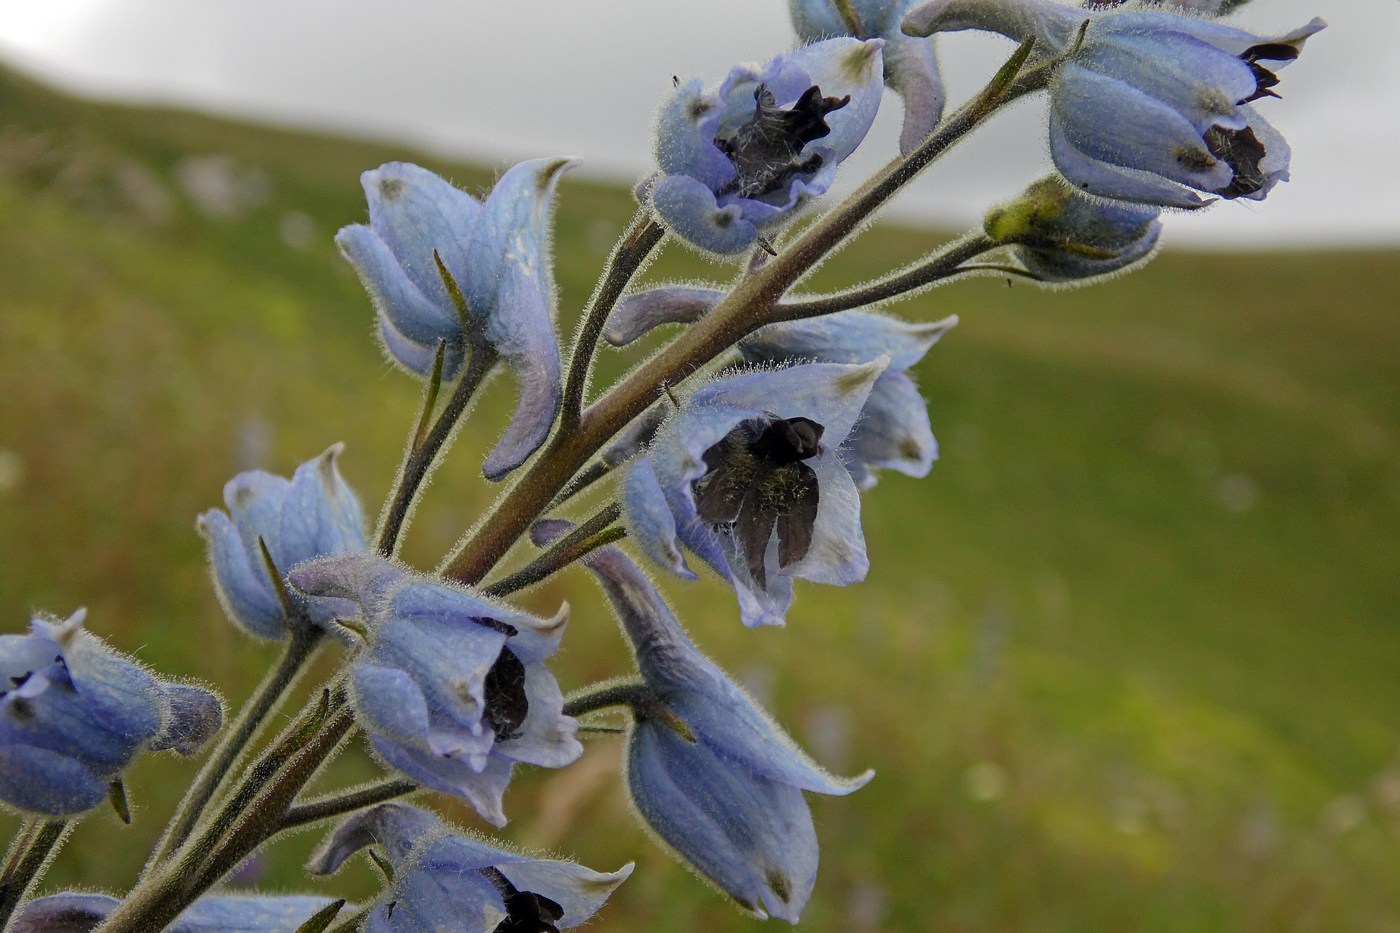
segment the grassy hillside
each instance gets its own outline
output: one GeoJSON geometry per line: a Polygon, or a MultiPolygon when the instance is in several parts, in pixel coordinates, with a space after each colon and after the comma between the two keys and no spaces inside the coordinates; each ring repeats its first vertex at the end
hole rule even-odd
{"type": "MultiPolygon", "coordinates": [[[[1143,272],[1091,290],[1051,294],[987,279],[937,290],[898,309],[913,318],[963,317],[918,370],[943,455],[926,481],[889,476],[864,501],[873,568],[865,586],[801,589],[787,630],[745,631],[717,583],[663,583],[700,643],[761,696],[817,758],[844,773],[875,767],[878,779],[851,799],[813,802],[823,842],[823,871],[803,925],[814,930],[1400,930],[1400,541],[1400,255],[1392,251],[1199,255],[1169,251],[1143,272]]],[[[90,608],[90,628],[166,672],[208,679],[232,700],[243,696],[272,655],[224,623],[207,583],[193,516],[218,504],[223,481],[253,464],[284,473],[339,439],[349,444],[341,466],[372,512],[387,487],[418,399],[417,388],[381,360],[370,338],[369,304],[330,240],[335,228],[365,216],[357,173],[389,159],[413,158],[477,190],[492,173],[393,147],[237,124],[192,114],[81,103],[0,72],[0,620],[16,632],[32,609],[90,608]]],[[[522,773],[507,798],[509,839],[573,854],[599,869],[636,857],[639,869],[603,914],[603,930],[756,929],[655,848],[631,818],[614,772],[619,742],[603,738],[570,770],[522,773]]],[[[162,758],[137,766],[127,783],[139,812],[129,829],[104,813],[81,826],[48,885],[122,888],[192,769],[162,758]]],[[[476,517],[492,493],[477,471],[512,395],[501,379],[461,437],[409,534],[407,557],[429,566],[476,517]]],[[[625,192],[567,181],[561,191],[557,240],[562,313],[570,321],[633,206],[625,192]]],[[[566,689],[624,672],[622,641],[588,581],[569,575],[528,595],[528,607],[547,612],[567,597],[576,615],[556,670],[566,689]]],[[[877,227],[820,274],[823,287],[874,275],[937,244],[934,232],[877,227]]],[[[245,873],[291,887],[315,832],[277,848],[245,873]]],[[[649,276],[727,275],[670,248],[649,276]]],[[[371,875],[360,866],[335,883],[349,895],[368,893],[371,875]]],[[[358,750],[336,764],[347,777],[369,770],[358,750]]],[[[604,370],[618,372],[636,357],[611,353],[604,370]]],[[[1171,217],[1169,228],[1212,218],[1171,217]]]]}

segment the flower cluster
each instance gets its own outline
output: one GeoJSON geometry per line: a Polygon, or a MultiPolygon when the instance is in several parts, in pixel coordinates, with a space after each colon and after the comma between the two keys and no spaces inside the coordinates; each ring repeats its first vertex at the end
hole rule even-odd
{"type": "Polygon", "coordinates": [[[22,902],[74,818],[110,798],[127,817],[122,774],[140,751],[193,752],[220,730],[223,705],[210,691],[158,677],[83,631],[83,611],[64,621],[36,618],[28,635],[0,635],[0,800],[28,818],[0,876],[0,927],[24,931],[149,930],[557,931],[588,923],[634,867],[603,874],[566,860],[528,856],[448,825],[430,811],[390,801],[406,794],[439,792],[461,798],[492,828],[506,824],[505,793],[519,767],[565,768],[584,755],[581,733],[620,731],[588,717],[614,707],[626,711],[624,781],[637,815],[660,843],[749,914],[797,922],[815,890],[820,850],[806,794],[850,795],[874,775],[843,779],[824,771],[698,647],[653,583],[616,541],[687,581],[704,565],[732,590],[744,626],[783,625],[799,582],[858,584],[870,569],[860,511],[881,470],[926,477],[939,454],[916,369],[959,318],[902,320],[885,307],[931,286],[991,270],[1055,285],[1086,282],[1142,264],[1158,246],[1164,208],[1197,208],[1219,198],[1263,199],[1288,173],[1288,145],[1254,109],[1322,21],[1270,39],[1219,22],[1223,1],[1075,5],[1033,0],[790,0],[801,47],[761,65],[737,65],[716,88],[679,80],[656,120],[655,172],[637,187],[639,209],[584,310],[566,365],[556,334],[551,225],[556,186],[571,160],[542,159],[515,164],[480,201],[424,168],[395,161],[363,174],[369,223],[345,226],[335,239],[369,294],[382,347],[392,361],[427,384],[402,465],[374,533],[338,469],[339,443],[285,477],[258,470],[238,474],[198,522],[219,601],[234,626],[258,639],[286,641],[282,658],[223,733],[126,899],[72,891],[22,902]],[[811,272],[917,173],[1007,101],[1040,89],[1050,94],[1049,147],[1056,169],[965,234],[909,264],[835,294],[802,293],[811,272]],[[520,392],[508,428],[481,464],[488,480],[521,473],[431,574],[396,559],[403,526],[498,360],[512,369],[520,392]],[[595,575],[629,643],[636,671],[564,695],[555,676],[570,610],[531,612],[529,587],[576,564],[595,575]],[[366,850],[386,876],[382,891],[358,906],[324,897],[209,894],[230,872],[283,832],[335,820],[307,868],[319,877],[366,850]],[[948,120],[932,35],[970,28],[1028,41],[975,102],[948,120]],[[904,98],[904,127],[895,163],[811,225],[779,238],[868,135],[886,84],[904,98]],[[670,282],[634,288],[633,279],[668,238],[712,256],[750,255],[732,282],[670,282]],[[687,329],[590,403],[587,385],[599,340],[623,349],[664,323],[687,329]],[[308,799],[304,789],[349,737],[365,738],[386,779],[308,799]],[[340,652],[333,673],[278,736],[265,727],[319,650],[340,652]],[[497,568],[522,553],[528,531],[537,549],[508,574],[497,568]],[[577,523],[560,517],[591,496],[593,514],[577,523]]]}

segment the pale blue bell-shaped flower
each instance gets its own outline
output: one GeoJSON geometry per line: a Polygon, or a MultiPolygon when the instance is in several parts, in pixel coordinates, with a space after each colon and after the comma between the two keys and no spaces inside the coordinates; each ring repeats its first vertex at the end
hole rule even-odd
{"type": "Polygon", "coordinates": [[[747,371],[702,385],[656,433],[646,454],[630,461],[624,483],[624,515],[632,539],[653,561],[685,578],[695,578],[682,553],[682,544],[734,587],[744,625],[782,625],[795,578],[836,585],[856,583],[866,576],[868,560],[860,524],[860,496],[846,459],[837,453],[851,435],[875,383],[891,360],[883,356],[860,365],[810,363],[772,370],[747,371]]]}
{"type": "MultiPolygon", "coordinates": [[[[163,929],[167,933],[231,933],[235,931],[258,931],[262,933],[296,933],[308,919],[335,902],[333,898],[308,895],[209,894],[200,898],[163,929]]],[[[66,892],[36,899],[20,907],[9,929],[11,933],[77,933],[94,929],[121,904],[117,898],[96,893],[66,892]]],[[[351,912],[351,908],[342,908],[345,913],[351,912]]]]}
{"type": "Polygon", "coordinates": [[[517,762],[555,768],[572,763],[582,752],[575,719],[563,714],[563,697],[555,679],[542,662],[556,651],[567,621],[567,606],[553,619],[541,620],[457,585],[407,572],[385,559],[364,555],[325,559],[301,566],[290,575],[292,585],[308,595],[340,597],[358,602],[367,641],[350,668],[350,702],[376,753],[390,766],[423,785],[464,797],[492,825],[505,825],[502,798],[517,762]]]}
{"type": "Polygon", "coordinates": [[[354,612],[342,601],[323,599],[296,602],[290,619],[261,549],[260,538],[278,574],[284,577],[295,565],[319,557],[365,551],[366,547],[364,520],[357,498],[341,476],[335,463],[344,446],[337,443],[318,457],[299,466],[290,479],[257,470],[240,473],[224,486],[226,511],[214,509],[200,515],[196,527],[207,542],[209,559],[217,594],[231,620],[249,634],[266,639],[286,638],[297,625],[309,624],[324,629],[336,616],[354,612]]]}
{"type": "Polygon", "coordinates": [[[788,0],[794,29],[802,40],[809,43],[844,35],[864,39],[878,38],[884,40],[883,57],[885,83],[903,97],[905,113],[900,140],[900,151],[907,154],[931,133],[941,118],[946,98],[932,40],[905,35],[900,28],[902,17],[915,0],[788,0]]]}
{"type": "Polygon", "coordinates": [[[856,310],[766,326],[740,342],[739,351],[746,361],[755,364],[789,364],[805,361],[850,364],[867,363],[884,355],[890,362],[873,384],[859,421],[837,452],[860,488],[869,488],[877,482],[873,469],[889,468],[914,477],[927,476],[939,450],[930,425],[927,407],[909,371],[945,333],[959,322],[955,315],[936,322],[916,323],[877,313],[856,310]]]}
{"type": "Polygon", "coordinates": [[[365,933],[417,933],[430,930],[445,933],[492,933],[496,931],[555,931],[579,926],[593,917],[634,868],[632,862],[611,873],[600,873],[570,861],[536,858],[498,848],[473,835],[455,830],[425,810],[392,802],[353,814],[332,831],[313,855],[307,869],[321,876],[335,871],[357,851],[374,845],[393,870],[393,880],[366,917],[365,933]]]}
{"type": "Polygon", "coordinates": [[[82,629],[86,613],[81,608],[65,621],[33,618],[29,635],[0,635],[0,738],[0,801],[25,813],[63,818],[87,811],[107,799],[110,786],[139,751],[171,749],[182,755],[194,753],[222,724],[222,707],[216,695],[199,687],[162,680],[82,629]]]}
{"type": "Polygon", "coordinates": [[[431,370],[439,342],[444,344],[444,378],[456,378],[470,343],[466,327],[474,327],[514,371],[520,388],[516,411],[505,434],[485,460],[483,473],[496,481],[524,462],[543,441],[557,412],[562,393],[560,352],[554,326],[555,294],[550,237],[554,194],[559,178],[575,161],[556,158],[521,162],[505,172],[482,203],[426,169],[407,163],[388,163],[362,175],[371,222],[347,226],[337,233],[336,242],[358,273],[378,313],[381,337],[391,358],[412,373],[425,377],[431,370]],[[466,321],[438,265],[439,260],[466,304],[466,321]]]}
{"type": "Polygon", "coordinates": [[[642,571],[618,549],[606,546],[591,553],[583,561],[597,576],[628,636],[650,702],[636,705],[628,738],[626,781],[639,815],[673,852],[750,913],[796,922],[814,887],[818,863],[818,842],[804,791],[846,796],[873,778],[871,770],[850,780],[833,776],[815,763],[737,686],[691,642],[677,619],[642,571]]]}
{"type": "Polygon", "coordinates": [[[674,236],[706,252],[723,255],[739,253],[792,218],[801,207],[830,188],[838,165],[864,139],[878,109],[882,85],[882,41],[838,38],[810,45],[759,65],[737,65],[716,90],[705,90],[699,78],[680,84],[658,114],[655,149],[659,172],[641,187],[660,221],[674,236]]]}
{"type": "Polygon", "coordinates": [[[1065,56],[1050,80],[1049,146],[1055,166],[1071,185],[1090,196],[1192,210],[1220,198],[1262,200],[1278,182],[1287,180],[1290,150],[1285,140],[1251,105],[1257,99],[1276,96],[1277,70],[1297,57],[1306,39],[1326,26],[1320,18],[1278,37],[1262,36],[1188,13],[1132,6],[1081,7],[1044,0],[932,0],[914,8],[903,21],[904,32],[919,36],[966,29],[991,30],[1018,41],[1033,37],[1040,57],[1065,56]]]}

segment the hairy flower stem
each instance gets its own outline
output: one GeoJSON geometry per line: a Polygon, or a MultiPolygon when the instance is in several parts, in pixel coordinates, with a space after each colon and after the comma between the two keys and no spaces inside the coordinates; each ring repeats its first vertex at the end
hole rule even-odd
{"type": "MultiPolygon", "coordinates": [[[[395,555],[401,535],[417,496],[474,395],[486,378],[497,359],[497,353],[482,340],[474,340],[468,350],[469,358],[466,372],[460,379],[440,414],[424,435],[421,421],[408,448],[396,482],[380,518],[375,547],[382,556],[391,557],[395,555]]],[[[430,405],[434,393],[430,391],[425,397],[425,406],[430,405]]]]}
{"type": "Polygon", "coordinates": [[[349,813],[383,802],[410,794],[420,789],[418,783],[404,779],[389,779],[341,793],[322,797],[289,807],[284,815],[278,828],[279,832],[349,813]]]}
{"type": "Polygon", "coordinates": [[[503,597],[545,579],[562,568],[578,560],[590,552],[626,536],[625,528],[609,526],[621,516],[621,506],[614,502],[604,507],[550,546],[541,556],[517,572],[482,589],[484,594],[495,597],[503,597]]]}
{"type": "Polygon", "coordinates": [[[581,317],[570,355],[564,388],[559,427],[560,433],[572,430],[578,423],[594,354],[608,317],[633,277],[643,266],[652,252],[664,237],[664,230],[644,207],[636,215],[609,257],[605,273],[598,283],[581,317]]]}
{"type": "Polygon", "coordinates": [[[583,689],[567,698],[563,708],[564,715],[578,717],[602,709],[620,706],[635,708],[653,705],[656,701],[653,692],[640,679],[610,682],[583,689]]]}
{"type": "Polygon", "coordinates": [[[1023,43],[978,97],[963,106],[909,154],[890,163],[853,194],[784,247],[780,254],[745,278],[705,316],[583,412],[575,428],[559,430],[487,516],[451,552],[438,570],[443,576],[472,586],[479,583],[604,443],[670,388],[679,385],[747,334],[768,323],[796,318],[776,314],[775,306],[784,293],[846,239],[916,175],[1006,103],[1043,86],[1050,72],[1044,66],[1020,75],[1033,43],[1023,43]]]}
{"type": "Polygon", "coordinates": [[[206,807],[260,728],[320,644],[323,631],[307,625],[295,631],[289,639],[276,667],[272,669],[244,704],[237,717],[225,730],[220,740],[182,799],[143,871],[143,876],[162,863],[188,839],[205,813],[206,807]]]}
{"type": "Polygon", "coordinates": [[[779,319],[792,320],[833,313],[862,307],[896,298],[909,297],[922,288],[965,272],[976,270],[963,265],[968,261],[1000,245],[978,231],[960,237],[935,254],[887,277],[844,292],[786,302],[777,307],[776,314],[779,319]]]}
{"type": "Polygon", "coordinates": [[[139,883],[105,921],[96,928],[101,933],[145,933],[163,928],[277,831],[296,796],[350,732],[355,723],[341,691],[333,693],[323,691],[321,703],[309,705],[247,772],[244,780],[214,819],[205,824],[202,833],[181,847],[169,861],[139,883]]]}
{"type": "Polygon", "coordinates": [[[0,930],[7,929],[10,917],[30,889],[41,877],[44,869],[55,854],[71,825],[69,820],[47,820],[36,818],[25,822],[13,840],[0,873],[0,930]]]}

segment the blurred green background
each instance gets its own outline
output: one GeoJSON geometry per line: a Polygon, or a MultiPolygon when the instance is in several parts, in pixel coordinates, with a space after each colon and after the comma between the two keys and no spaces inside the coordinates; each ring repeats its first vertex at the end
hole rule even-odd
{"type": "MultiPolygon", "coordinates": [[[[802,589],[786,630],[745,631],[718,583],[662,583],[699,643],[756,693],[817,759],[846,774],[875,767],[877,780],[850,799],[813,799],[824,863],[803,927],[815,930],[1400,930],[1400,295],[1400,252],[1191,253],[1168,251],[1143,272],[1089,290],[1051,294],[989,278],[936,290],[897,309],[914,319],[963,318],[917,370],[943,454],[927,480],[888,475],[864,500],[873,571],[864,586],[802,589]]],[[[393,158],[420,161],[479,193],[492,173],[384,145],[278,131],[185,113],[82,103],[0,71],[0,617],[7,632],[24,629],[30,611],[90,607],[89,628],[166,673],[203,679],[238,701],[275,653],[240,636],[220,617],[192,522],[236,471],[257,465],[282,473],[343,439],[342,469],[373,515],[395,469],[419,394],[374,348],[368,302],[330,240],[337,226],[365,218],[358,172],[393,158]]],[[[569,770],[521,772],[507,797],[507,838],[609,869],[635,857],[639,867],[598,920],[599,929],[672,931],[757,928],[655,847],[632,819],[616,773],[620,741],[604,736],[569,770]]],[[[103,812],[81,825],[45,885],[122,890],[194,768],[163,757],[142,761],[126,782],[137,811],[130,828],[103,812]]],[[[493,494],[478,471],[514,397],[505,378],[494,383],[431,488],[408,537],[406,557],[431,567],[493,494]]],[[[571,181],[561,187],[556,242],[564,333],[633,207],[625,191],[571,181]]],[[[625,647],[597,592],[582,575],[567,575],[523,597],[539,613],[570,600],[575,619],[554,669],[566,690],[627,672],[625,647]]],[[[934,247],[941,235],[879,225],[820,273],[820,288],[868,278],[934,247]]],[[[279,890],[308,886],[297,868],[319,835],[313,830],[274,848],[239,875],[279,890]]],[[[671,248],[649,278],[730,275],[671,248]]],[[[358,747],[335,762],[333,781],[364,778],[374,771],[358,747]]],[[[374,889],[360,863],[326,887],[362,898],[374,889]]],[[[601,374],[620,373],[639,357],[608,351],[601,374]]]]}

